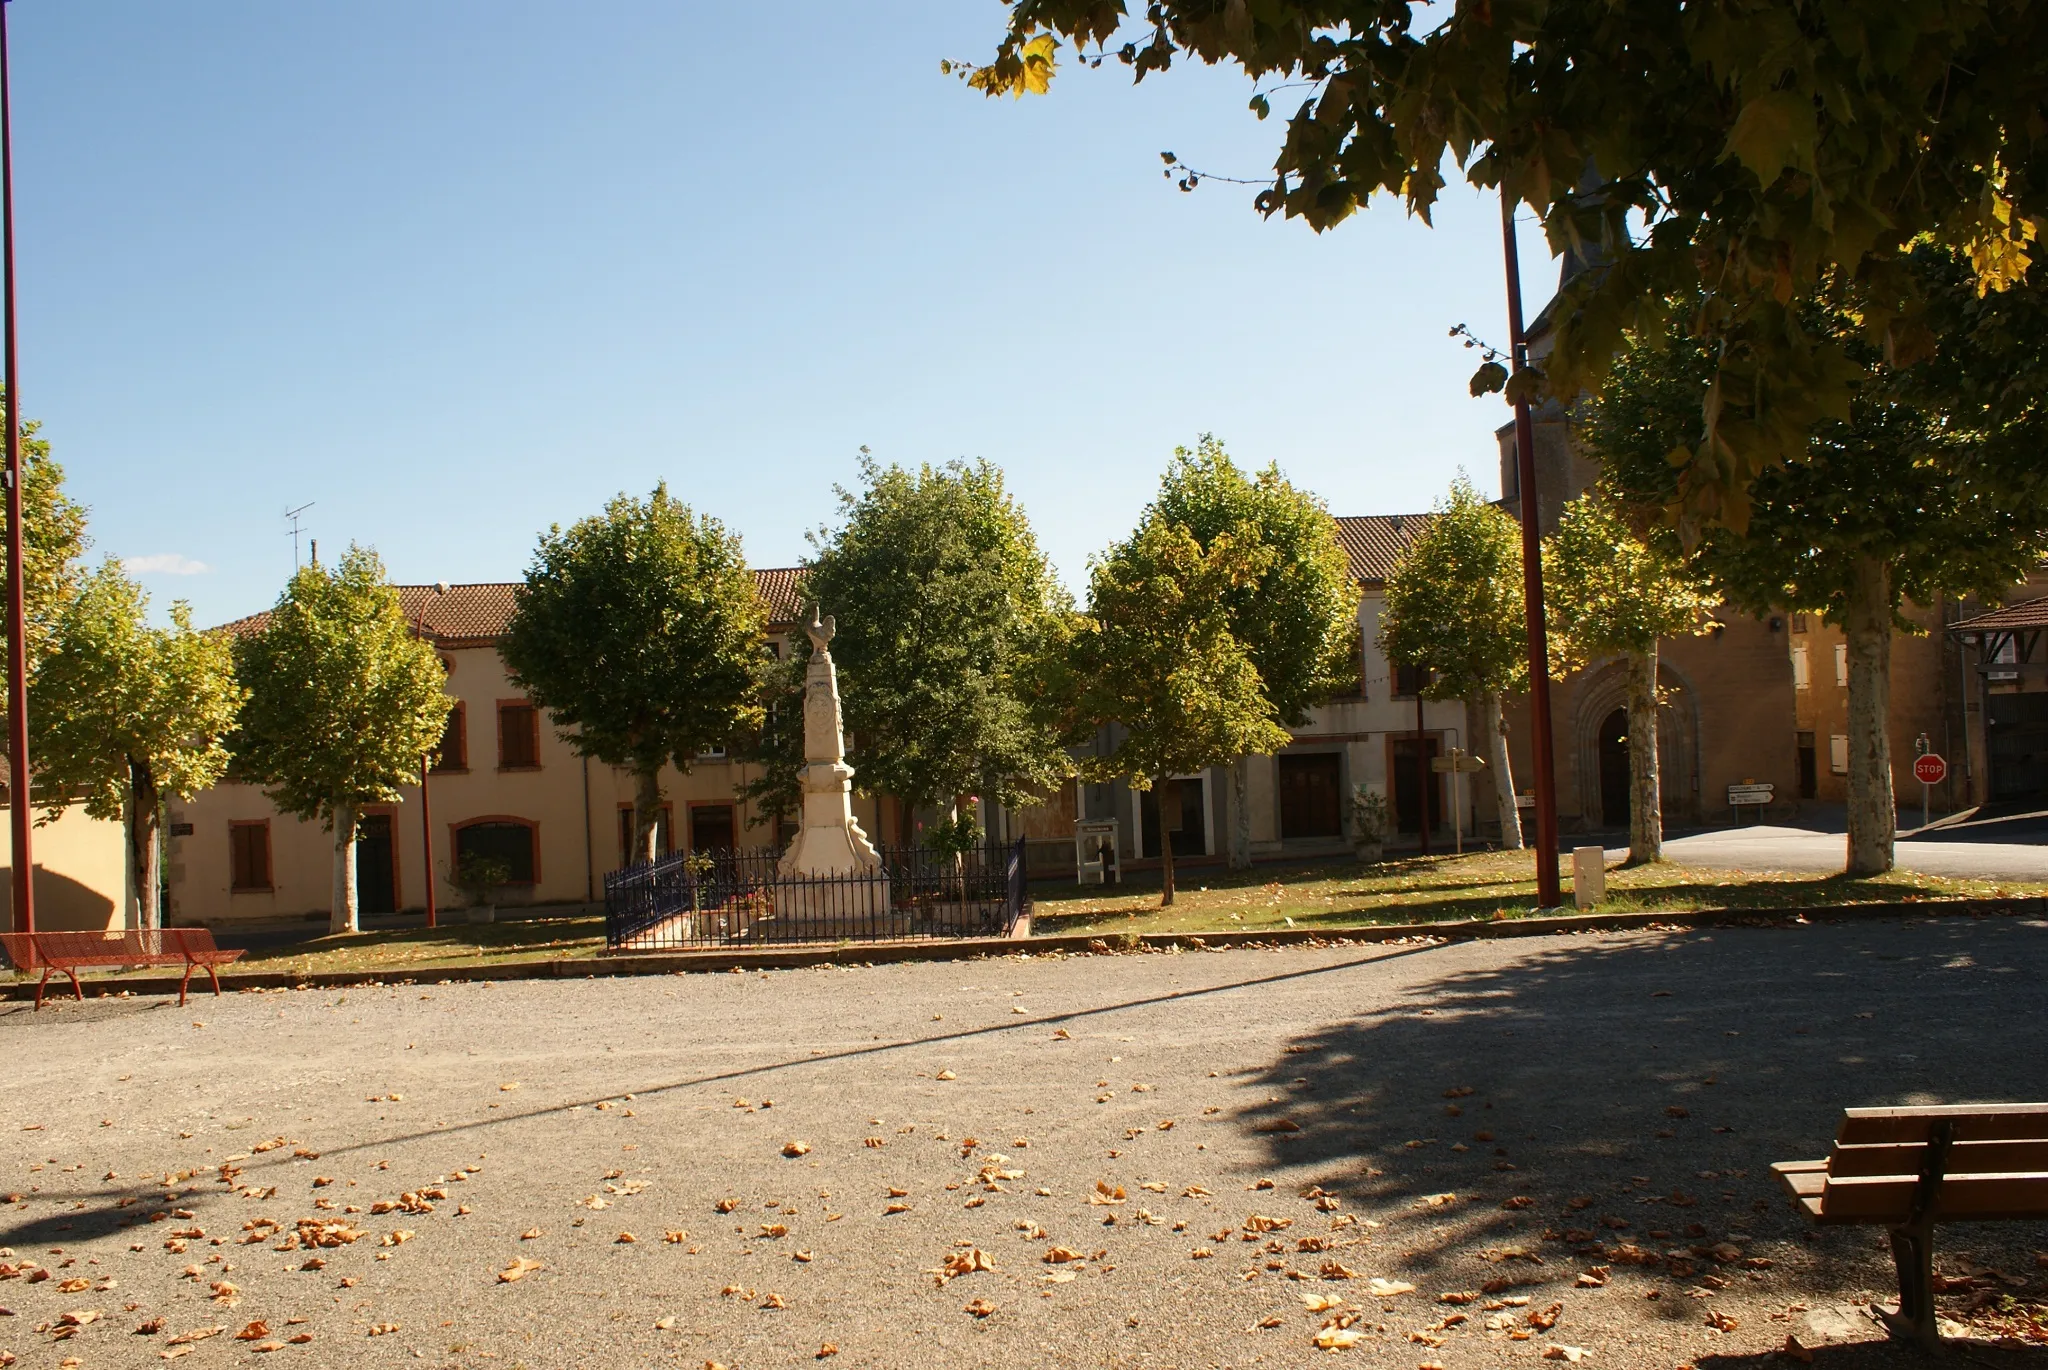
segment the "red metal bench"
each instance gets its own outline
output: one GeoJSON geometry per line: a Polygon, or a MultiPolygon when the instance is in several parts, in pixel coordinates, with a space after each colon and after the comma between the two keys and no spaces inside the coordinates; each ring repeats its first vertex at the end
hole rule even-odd
{"type": "Polygon", "coordinates": [[[89,967],[184,965],[180,988],[180,1005],[186,1004],[189,982],[195,970],[206,969],[217,996],[221,993],[217,969],[243,956],[241,949],[225,950],[217,947],[209,928],[174,928],[155,930],[0,933],[0,948],[19,971],[43,971],[36,995],[36,1009],[41,1007],[47,982],[53,972],[65,973],[72,982],[76,999],[84,999],[77,971],[89,967]]]}

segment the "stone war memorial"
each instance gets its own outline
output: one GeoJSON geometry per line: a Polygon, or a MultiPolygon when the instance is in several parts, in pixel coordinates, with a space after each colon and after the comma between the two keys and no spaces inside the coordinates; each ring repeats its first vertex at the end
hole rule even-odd
{"type": "Polygon", "coordinates": [[[775,910],[786,931],[799,926],[807,937],[829,938],[858,932],[872,935],[891,912],[889,878],[879,854],[853,814],[851,800],[853,768],[846,764],[841,704],[830,644],[835,632],[834,618],[813,605],[805,630],[813,648],[806,672],[803,710],[805,763],[800,772],[802,794],[801,827],[779,863],[775,910]]]}

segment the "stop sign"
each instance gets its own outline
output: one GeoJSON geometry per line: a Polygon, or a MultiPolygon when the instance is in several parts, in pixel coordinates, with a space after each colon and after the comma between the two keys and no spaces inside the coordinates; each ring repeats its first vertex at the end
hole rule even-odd
{"type": "Polygon", "coordinates": [[[1941,783],[1947,778],[1948,766],[1944,758],[1938,754],[1929,752],[1920,755],[1914,760],[1913,773],[1917,781],[1925,785],[1936,785],[1941,783]]]}

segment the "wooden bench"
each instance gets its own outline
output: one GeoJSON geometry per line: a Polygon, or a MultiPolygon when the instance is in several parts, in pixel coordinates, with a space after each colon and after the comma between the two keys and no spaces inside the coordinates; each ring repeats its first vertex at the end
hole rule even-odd
{"type": "Polygon", "coordinates": [[[1805,1212],[1822,1225],[1885,1225],[1899,1281],[1899,1309],[1882,1316],[1895,1335],[1911,1337],[1930,1349],[1939,1345],[1933,1286],[1933,1229],[1937,1222],[2038,1220],[2048,1217],[2048,1103],[1845,1109],[1832,1152],[1825,1160],[1781,1162],[1772,1166],[1805,1212]]]}
{"type": "Polygon", "coordinates": [[[37,988],[36,1009],[42,1006],[46,984],[54,971],[69,976],[77,999],[84,999],[77,971],[87,967],[184,966],[179,1003],[185,1005],[193,971],[204,968],[217,995],[221,994],[217,969],[243,956],[243,951],[219,949],[209,928],[177,928],[155,930],[0,933],[0,948],[17,969],[24,972],[43,971],[37,988]]]}

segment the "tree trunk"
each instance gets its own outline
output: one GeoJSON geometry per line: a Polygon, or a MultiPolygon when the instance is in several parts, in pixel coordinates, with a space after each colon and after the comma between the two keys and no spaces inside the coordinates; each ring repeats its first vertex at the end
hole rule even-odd
{"type": "Polygon", "coordinates": [[[1506,850],[1521,850],[1524,842],[1515,794],[1503,709],[1499,692],[1487,692],[1483,699],[1484,730],[1489,744],[1489,766],[1493,773],[1496,805],[1499,816],[1502,848],[1506,850]]]}
{"type": "Polygon", "coordinates": [[[1162,866],[1162,908],[1173,906],[1175,898],[1173,832],[1179,828],[1182,815],[1180,790],[1177,782],[1170,777],[1164,777],[1155,782],[1162,866]]]}
{"type": "Polygon", "coordinates": [[[1896,807],[1888,728],[1889,702],[1889,665],[1892,625],[1890,566],[1873,557],[1858,557],[1853,568],[1853,588],[1843,619],[1849,670],[1847,714],[1849,750],[1846,871],[1854,877],[1880,874],[1893,868],[1896,807]]]}
{"type": "Polygon", "coordinates": [[[359,928],[355,841],[359,809],[353,802],[334,805],[333,816],[334,853],[330,933],[357,932],[359,928]]]}
{"type": "Polygon", "coordinates": [[[1239,757],[1231,768],[1231,790],[1232,820],[1228,851],[1228,868],[1232,870],[1248,870],[1252,867],[1251,844],[1251,817],[1249,803],[1249,757],[1239,757]]]}
{"type": "Polygon", "coordinates": [[[636,791],[634,809],[634,848],[639,863],[649,863],[657,859],[656,845],[661,814],[662,797],[658,766],[636,771],[636,791]]]}
{"type": "Polygon", "coordinates": [[[138,931],[153,932],[161,927],[161,909],[159,796],[149,764],[130,760],[129,826],[130,863],[136,894],[136,927],[138,931]]]}
{"type": "Polygon", "coordinates": [[[1654,646],[1646,653],[1630,653],[1627,659],[1627,721],[1630,773],[1630,864],[1652,863],[1662,859],[1661,786],[1657,696],[1658,651],[1654,646]]]}

